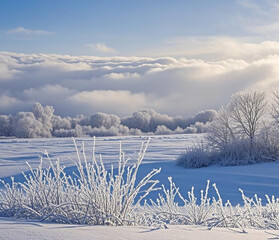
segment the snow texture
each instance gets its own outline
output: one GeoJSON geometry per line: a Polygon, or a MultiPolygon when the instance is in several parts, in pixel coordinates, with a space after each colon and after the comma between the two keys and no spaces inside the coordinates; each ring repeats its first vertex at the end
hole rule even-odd
{"type": "Polygon", "coordinates": [[[204,240],[253,240],[276,239],[278,238],[278,231],[270,230],[266,231],[253,229],[247,229],[247,233],[243,233],[239,230],[220,228],[215,228],[209,231],[207,228],[200,226],[172,226],[168,229],[157,229],[146,227],[119,227],[97,226],[76,225],[43,223],[39,222],[5,218],[0,218],[0,225],[1,231],[0,240],[12,240],[16,239],[21,240],[35,240],[39,239],[50,240],[59,240],[63,239],[78,240],[82,239],[85,240],[123,240],[127,239],[142,240],[168,240],[173,239],[180,240],[191,240],[195,239],[204,240]]]}
{"type": "MultiPolygon", "coordinates": [[[[197,134],[184,135],[175,135],[153,136],[148,147],[145,157],[138,173],[138,177],[144,176],[151,170],[161,168],[161,172],[156,176],[160,183],[169,186],[168,177],[172,176],[175,183],[180,189],[181,194],[187,193],[194,185],[197,193],[201,190],[205,188],[207,180],[210,179],[212,183],[216,183],[224,201],[230,200],[233,205],[243,202],[238,188],[244,189],[247,196],[252,197],[256,194],[265,201],[265,194],[278,196],[279,178],[278,174],[279,170],[279,164],[275,162],[241,166],[233,166],[227,167],[217,166],[213,166],[197,169],[185,169],[176,165],[176,159],[183,151],[192,146],[204,136],[197,134]]],[[[74,166],[73,162],[75,154],[72,139],[68,138],[63,139],[55,138],[49,139],[0,139],[0,178],[9,182],[10,176],[15,176],[15,180],[20,181],[24,180],[21,174],[22,171],[28,171],[27,160],[32,167],[37,167],[40,162],[40,158],[46,149],[52,159],[59,158],[61,166],[66,166],[66,170],[71,172],[74,166]]],[[[96,155],[102,154],[104,165],[108,167],[112,164],[117,167],[118,161],[119,149],[119,141],[122,140],[122,148],[126,155],[132,159],[136,159],[137,153],[142,141],[148,137],[132,136],[126,137],[98,137],[96,141],[96,155]]],[[[77,143],[84,141],[85,149],[92,149],[93,138],[78,138],[77,143]]],[[[152,193],[149,198],[155,199],[158,195],[152,193]]],[[[210,190],[209,195],[212,196],[215,192],[210,190]]],[[[48,165],[47,160],[43,164],[48,165]]],[[[131,161],[131,164],[135,162],[131,161]]]]}

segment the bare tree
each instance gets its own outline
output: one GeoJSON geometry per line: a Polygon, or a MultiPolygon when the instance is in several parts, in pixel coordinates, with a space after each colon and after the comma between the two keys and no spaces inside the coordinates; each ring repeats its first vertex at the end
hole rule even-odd
{"type": "Polygon", "coordinates": [[[271,115],[274,121],[278,124],[279,124],[279,89],[277,89],[273,91],[273,101],[271,107],[271,115]]]}
{"type": "Polygon", "coordinates": [[[208,129],[208,131],[207,138],[210,144],[219,149],[220,149],[226,146],[230,143],[235,140],[235,134],[233,129],[232,120],[230,117],[228,110],[222,107],[218,112],[217,116],[214,120],[210,125],[208,129]]]}
{"type": "Polygon", "coordinates": [[[246,136],[250,139],[250,157],[253,157],[254,142],[255,134],[259,130],[262,123],[263,117],[265,113],[267,103],[266,96],[265,92],[254,90],[251,91],[239,92],[233,95],[230,103],[228,107],[230,113],[230,117],[231,117],[234,123],[234,127],[239,130],[239,132],[246,136]]]}

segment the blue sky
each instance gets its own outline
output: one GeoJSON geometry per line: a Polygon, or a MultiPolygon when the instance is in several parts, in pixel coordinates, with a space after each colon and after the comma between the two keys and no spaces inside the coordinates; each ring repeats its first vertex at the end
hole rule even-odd
{"type": "Polygon", "coordinates": [[[0,114],[7,114],[29,109],[34,102],[53,105],[57,114],[64,116],[80,114],[90,115],[98,111],[126,116],[141,109],[151,108],[170,115],[188,116],[202,110],[212,108],[217,109],[228,102],[231,95],[237,91],[248,89],[262,89],[270,91],[279,86],[279,0],[168,0],[115,1],[63,0],[0,0],[0,114]]]}
{"type": "Polygon", "coordinates": [[[0,5],[0,45],[2,51],[6,51],[30,53],[54,53],[79,55],[83,54],[90,55],[121,55],[126,56],[153,55],[152,49],[157,48],[157,53],[167,48],[170,40],[183,37],[212,36],[251,37],[256,41],[271,37],[251,30],[252,26],[271,24],[275,18],[270,13],[274,7],[275,3],[270,1],[250,1],[246,0],[240,1],[209,0],[211,1],[183,0],[168,1],[162,0],[144,0],[140,1],[122,0],[118,1],[62,0],[29,0],[25,1],[19,0],[1,0],[0,5]],[[19,27],[27,31],[16,31],[19,27]]]}

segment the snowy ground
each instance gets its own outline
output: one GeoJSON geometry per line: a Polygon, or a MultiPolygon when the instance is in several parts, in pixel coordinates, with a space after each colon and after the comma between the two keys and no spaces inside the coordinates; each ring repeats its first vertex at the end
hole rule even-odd
{"type": "MultiPolygon", "coordinates": [[[[181,152],[198,141],[203,135],[193,135],[176,135],[154,136],[152,137],[144,160],[140,170],[139,175],[143,175],[155,168],[162,168],[161,173],[157,177],[161,184],[168,185],[167,177],[172,176],[174,181],[184,194],[194,186],[198,195],[200,190],[205,187],[207,179],[211,180],[211,183],[216,183],[225,202],[228,198],[234,204],[241,203],[241,197],[239,188],[243,189],[246,195],[252,197],[255,193],[265,200],[265,194],[279,196],[279,163],[270,163],[242,166],[226,167],[214,166],[198,169],[186,169],[176,166],[174,161],[181,152]]],[[[10,176],[16,176],[17,180],[22,181],[21,172],[29,169],[25,162],[27,161],[33,166],[37,166],[44,151],[46,149],[54,160],[59,157],[62,164],[68,167],[68,171],[72,171],[73,160],[75,160],[75,152],[72,139],[70,138],[63,139],[59,138],[54,138],[50,139],[0,139],[0,179],[9,180],[10,176]]],[[[119,151],[119,141],[122,140],[123,149],[132,159],[136,159],[138,151],[142,141],[148,139],[145,137],[133,137],[102,137],[96,139],[96,154],[102,154],[104,161],[107,166],[117,163],[119,151]]],[[[89,157],[92,152],[92,138],[84,138],[86,139],[78,139],[78,144],[83,140],[89,157]]],[[[155,198],[158,194],[154,194],[149,197],[155,198]]],[[[214,194],[213,189],[210,193],[214,194]]]]}
{"type": "Polygon", "coordinates": [[[245,234],[236,229],[215,228],[209,231],[206,227],[196,226],[170,226],[169,229],[154,229],[146,227],[119,227],[97,226],[72,225],[43,223],[37,222],[32,222],[24,220],[17,220],[5,218],[0,218],[0,232],[1,230],[0,239],[3,240],[15,240],[13,239],[22,240],[60,240],[64,239],[75,240],[123,240],[127,239],[140,240],[175,240],[191,240],[195,239],[204,240],[252,240],[275,239],[279,239],[278,231],[274,231],[270,230],[266,231],[253,229],[248,229],[245,234]]]}
{"type": "MultiPolygon", "coordinates": [[[[168,184],[167,177],[172,176],[174,181],[180,188],[183,195],[194,185],[198,196],[200,189],[205,188],[207,178],[217,184],[224,201],[228,199],[234,204],[241,203],[241,197],[238,188],[244,189],[245,194],[252,197],[255,193],[264,199],[265,194],[278,196],[279,182],[279,163],[273,163],[260,164],[245,166],[227,167],[215,166],[199,169],[186,169],[176,166],[175,160],[180,153],[200,139],[203,135],[171,135],[169,136],[155,136],[151,138],[146,156],[139,173],[142,176],[154,168],[162,168],[161,173],[155,178],[160,180],[160,184],[168,184]]],[[[81,239],[106,239],[279,239],[279,237],[268,233],[262,230],[247,230],[248,234],[226,229],[214,229],[210,231],[203,227],[183,226],[172,226],[166,230],[162,229],[157,230],[141,227],[122,227],[80,226],[62,225],[23,221],[4,218],[0,218],[0,239],[81,239]]],[[[28,161],[33,166],[37,166],[44,151],[48,151],[53,159],[59,157],[62,164],[66,166],[70,173],[74,168],[72,160],[75,160],[75,152],[72,139],[0,139],[0,179],[7,181],[14,175],[17,180],[22,181],[21,172],[29,169],[24,162],[28,161]]],[[[142,141],[148,139],[145,137],[103,137],[96,140],[96,154],[101,153],[107,166],[118,163],[119,141],[121,140],[125,154],[135,160],[142,141]]],[[[83,140],[88,151],[88,158],[92,152],[92,138],[77,139],[78,145],[83,140]]],[[[153,193],[150,197],[154,199],[158,193],[153,193]]],[[[214,195],[212,188],[210,194],[214,195]]]]}

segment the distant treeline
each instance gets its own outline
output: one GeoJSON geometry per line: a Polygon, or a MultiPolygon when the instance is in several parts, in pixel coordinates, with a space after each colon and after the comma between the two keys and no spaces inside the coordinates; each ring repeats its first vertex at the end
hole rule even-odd
{"type": "Polygon", "coordinates": [[[0,115],[0,136],[12,136],[20,138],[61,137],[103,136],[133,135],[150,134],[169,134],[192,133],[202,133],[206,131],[208,125],[216,116],[216,110],[208,110],[202,111],[192,117],[187,118],[177,117],[171,117],[165,114],[161,114],[151,109],[134,112],[131,116],[123,118],[113,114],[99,113],[95,113],[89,117],[81,115],[74,117],[62,117],[54,114],[54,108],[51,106],[43,106],[39,103],[34,103],[30,112],[18,112],[15,116],[9,115],[0,115]]]}

